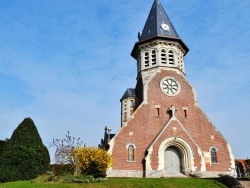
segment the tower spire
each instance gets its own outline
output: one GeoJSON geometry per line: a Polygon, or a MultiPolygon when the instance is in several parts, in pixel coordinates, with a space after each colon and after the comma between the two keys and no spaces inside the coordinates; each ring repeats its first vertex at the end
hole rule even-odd
{"type": "Polygon", "coordinates": [[[159,0],[154,0],[154,2],[151,9],[145,25],[141,35],[139,38],[139,42],[140,41],[152,38],[157,36],[161,36],[166,37],[175,38],[179,39],[179,37],[176,31],[169,18],[159,0]]]}
{"type": "Polygon", "coordinates": [[[136,59],[136,50],[139,44],[145,43],[145,42],[157,39],[161,39],[165,40],[165,39],[178,42],[185,50],[184,56],[189,50],[187,46],[182,40],[177,33],[165,10],[162,5],[160,1],[161,0],[154,0],[153,4],[146,22],[144,27],[142,33],[139,34],[138,38],[139,40],[135,45],[132,51],[131,55],[136,59]]]}

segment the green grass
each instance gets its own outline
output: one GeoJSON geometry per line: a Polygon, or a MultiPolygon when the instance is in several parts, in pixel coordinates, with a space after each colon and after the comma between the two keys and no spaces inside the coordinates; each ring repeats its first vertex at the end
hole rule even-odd
{"type": "Polygon", "coordinates": [[[41,183],[30,181],[22,181],[12,182],[1,184],[0,183],[0,188],[225,188],[227,187],[223,185],[218,182],[218,181],[210,179],[205,179],[183,178],[177,178],[163,179],[131,178],[109,178],[107,181],[98,183],[80,184],[72,183],[41,183]]]}

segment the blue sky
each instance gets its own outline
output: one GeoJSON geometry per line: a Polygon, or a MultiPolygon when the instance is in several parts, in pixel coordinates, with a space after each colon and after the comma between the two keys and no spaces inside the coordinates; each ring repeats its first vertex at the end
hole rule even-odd
{"type": "MultiPolygon", "coordinates": [[[[49,146],[54,138],[64,138],[68,130],[74,137],[80,137],[82,141],[88,145],[98,145],[103,135],[104,126],[112,126],[112,133],[116,133],[120,127],[120,99],[127,88],[134,87],[136,82],[136,61],[129,55],[137,38],[137,33],[142,30],[152,4],[153,0],[73,0],[0,0],[0,123],[0,139],[10,138],[13,131],[25,117],[30,117],[34,120],[45,145],[49,146]]],[[[178,33],[190,50],[185,59],[185,67],[188,80],[196,90],[200,106],[203,110],[232,146],[235,156],[239,158],[250,157],[249,145],[250,141],[250,124],[248,118],[250,111],[250,28],[250,15],[250,0],[160,0],[178,33]]],[[[49,149],[52,154],[53,149],[49,149]]]]}

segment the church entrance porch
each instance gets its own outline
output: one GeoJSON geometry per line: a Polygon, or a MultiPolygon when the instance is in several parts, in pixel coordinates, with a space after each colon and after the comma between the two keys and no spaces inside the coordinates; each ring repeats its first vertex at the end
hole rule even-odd
{"type": "Polygon", "coordinates": [[[168,174],[177,174],[181,173],[181,169],[182,169],[181,165],[182,163],[182,159],[180,151],[176,148],[171,146],[167,148],[164,153],[165,172],[168,174]]]}
{"type": "Polygon", "coordinates": [[[194,154],[193,150],[188,142],[187,143],[184,139],[177,137],[169,137],[160,143],[157,150],[157,155],[154,154],[153,147],[154,143],[149,147],[147,156],[145,157],[144,162],[144,177],[185,177],[190,174],[190,173],[195,171],[194,162],[194,154]],[[152,169],[151,162],[156,156],[158,160],[158,166],[156,169],[152,169]]]}
{"type": "Polygon", "coordinates": [[[159,146],[158,153],[158,169],[156,170],[164,172],[165,176],[180,175],[188,175],[189,172],[195,170],[194,166],[193,155],[194,157],[193,151],[190,145],[184,140],[180,138],[176,137],[170,137],[172,138],[168,138],[162,142],[159,146]]]}

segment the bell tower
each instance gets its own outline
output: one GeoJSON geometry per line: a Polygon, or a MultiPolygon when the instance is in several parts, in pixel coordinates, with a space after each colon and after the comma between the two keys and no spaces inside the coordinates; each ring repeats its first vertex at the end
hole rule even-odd
{"type": "Polygon", "coordinates": [[[155,71],[160,68],[163,69],[173,69],[182,73],[185,74],[184,61],[184,57],[189,50],[188,48],[179,36],[176,31],[164,9],[161,4],[159,0],[154,0],[153,4],[148,17],[146,23],[142,32],[138,34],[138,40],[135,44],[131,54],[137,61],[137,69],[138,77],[142,76],[150,72],[155,71]]]}
{"type": "MultiPolygon", "coordinates": [[[[184,57],[189,50],[186,44],[182,40],[177,33],[167,14],[160,1],[161,0],[154,0],[153,4],[142,32],[138,32],[138,40],[135,44],[131,53],[131,56],[136,59],[137,65],[137,83],[135,89],[128,88],[121,99],[121,126],[125,125],[127,121],[131,118],[133,113],[142,102],[147,103],[148,82],[154,77],[156,73],[162,70],[170,70],[174,71],[178,74],[185,76],[184,57]],[[127,107],[128,99],[133,101],[133,106],[127,107]]],[[[180,91],[179,85],[174,79],[170,79],[161,84],[166,88],[164,92],[169,95],[174,95],[180,91]]]]}

